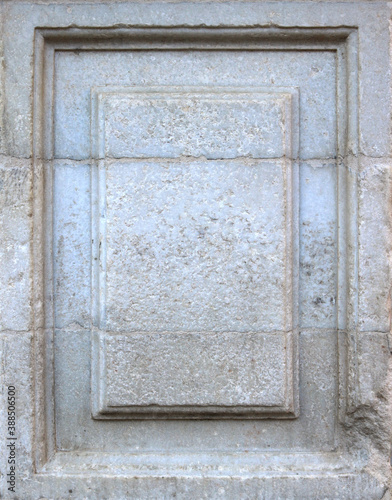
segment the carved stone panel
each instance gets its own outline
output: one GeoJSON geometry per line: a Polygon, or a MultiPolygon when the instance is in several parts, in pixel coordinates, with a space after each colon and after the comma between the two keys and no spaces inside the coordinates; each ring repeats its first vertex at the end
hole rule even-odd
{"type": "Polygon", "coordinates": [[[8,448],[0,453],[0,496],[7,498],[143,499],[156,498],[387,499],[390,476],[389,348],[390,310],[390,55],[389,22],[392,7],[382,2],[246,2],[152,3],[121,1],[27,1],[1,2],[0,128],[0,227],[5,244],[0,250],[0,286],[6,291],[0,304],[1,400],[0,419],[5,441],[11,441],[6,394],[14,386],[16,393],[16,480],[12,487],[8,448]]]}
{"type": "Polygon", "coordinates": [[[97,333],[93,364],[102,367],[95,372],[92,389],[97,399],[97,415],[111,413],[195,418],[199,415],[254,416],[274,412],[293,413],[295,376],[292,333],[293,281],[297,260],[293,253],[292,162],[298,156],[298,95],[296,91],[225,87],[215,89],[191,87],[136,88],[94,89],[92,97],[92,155],[100,160],[95,168],[97,233],[92,239],[97,242],[95,295],[99,330],[130,333],[120,335],[97,333]]]}

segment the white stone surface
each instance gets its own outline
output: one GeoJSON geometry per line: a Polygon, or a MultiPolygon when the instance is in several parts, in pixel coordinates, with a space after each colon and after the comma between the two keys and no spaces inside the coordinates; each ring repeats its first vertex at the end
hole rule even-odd
{"type": "Polygon", "coordinates": [[[337,313],[337,266],[338,262],[337,249],[337,184],[338,176],[335,162],[318,160],[311,162],[304,162],[300,164],[300,188],[301,192],[299,229],[300,233],[300,323],[302,327],[311,327],[332,328],[336,325],[337,313]]]}
{"type": "Polygon", "coordinates": [[[359,175],[359,211],[360,215],[359,230],[359,257],[360,261],[359,284],[359,306],[361,310],[359,324],[361,331],[368,331],[389,332],[391,327],[390,307],[391,303],[391,276],[389,266],[389,260],[391,256],[391,230],[390,226],[391,206],[390,200],[391,182],[391,161],[363,159],[361,163],[361,171],[359,175]]]}
{"type": "MultiPolygon", "coordinates": [[[[130,94],[135,86],[140,92],[140,87],[150,92],[168,87],[167,93],[174,88],[192,95],[198,89],[206,87],[219,94],[218,89],[227,88],[227,99],[233,91],[246,87],[246,91],[273,93],[269,99],[264,97],[264,102],[271,102],[281,93],[300,94],[301,119],[298,123],[294,101],[292,105],[292,126],[287,119],[287,127],[292,130],[298,124],[301,139],[300,152],[303,158],[327,158],[336,156],[335,59],[331,52],[325,51],[288,52],[268,50],[260,52],[243,51],[239,53],[230,51],[146,51],[114,52],[110,58],[100,51],[84,52],[82,58],[72,52],[59,52],[56,56],[57,78],[54,115],[54,153],[57,158],[85,159],[90,157],[91,149],[90,139],[91,123],[89,112],[92,94],[102,93],[105,86],[110,93],[115,92],[112,87],[119,87],[130,94]],[[75,73],[79,74],[77,81],[71,76],[75,73]]],[[[264,140],[258,143],[261,152],[268,157],[281,155],[275,144],[280,144],[282,134],[280,130],[274,144],[269,144],[270,152],[264,140]]],[[[269,126],[277,129],[278,107],[269,111],[272,121],[269,126]]],[[[254,116],[263,126],[263,134],[272,134],[266,126],[264,111],[262,116],[254,116]]],[[[244,115],[235,116],[239,124],[251,125],[250,118],[244,115]]],[[[123,101],[123,107],[130,98],[125,96],[101,98],[109,103],[114,99],[123,101]]],[[[193,155],[197,156],[204,153],[194,147],[193,155]]],[[[233,157],[233,151],[227,151],[224,157],[233,157]]],[[[128,152],[119,150],[114,156],[128,152]]],[[[177,148],[187,154],[185,150],[177,144],[177,148]]],[[[257,100],[247,97],[244,102],[257,100]]],[[[253,149],[252,155],[257,155],[257,150],[253,149]]],[[[116,146],[124,148],[120,141],[116,146]]],[[[205,153],[210,153],[205,144],[205,153]]],[[[240,155],[246,154],[245,143],[244,150],[240,155]]],[[[206,124],[212,119],[209,115],[206,124]]]]}
{"type": "MultiPolygon", "coordinates": [[[[58,449],[65,452],[94,453],[146,454],[151,457],[156,451],[158,464],[161,455],[173,454],[178,464],[185,455],[202,458],[206,454],[205,463],[218,470],[221,463],[237,452],[256,454],[255,459],[262,469],[270,467],[271,462],[264,457],[261,464],[257,455],[273,454],[283,450],[282,463],[295,465],[299,454],[320,453],[326,456],[336,448],[336,406],[338,375],[336,370],[337,338],[333,331],[315,332],[305,330],[299,335],[298,349],[301,354],[299,361],[300,399],[299,403],[300,411],[298,418],[282,420],[274,418],[253,420],[249,419],[193,419],[162,420],[130,419],[115,420],[119,415],[114,412],[105,420],[91,419],[91,400],[80,396],[89,392],[91,381],[85,375],[91,364],[90,331],[57,330],[55,336],[55,355],[57,359],[54,378],[63,382],[55,387],[57,434],[58,449]],[[221,459],[214,457],[217,452],[221,453],[221,459]]],[[[143,467],[149,467],[150,459],[146,458],[143,467]]],[[[69,453],[70,460],[74,454],[69,453]]]]}

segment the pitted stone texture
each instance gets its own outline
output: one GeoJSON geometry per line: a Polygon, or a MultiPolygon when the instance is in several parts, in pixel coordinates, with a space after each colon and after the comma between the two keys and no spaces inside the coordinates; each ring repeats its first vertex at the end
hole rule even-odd
{"type": "Polygon", "coordinates": [[[0,229],[1,235],[0,258],[0,287],[3,291],[0,303],[0,330],[28,330],[31,322],[31,288],[30,265],[31,225],[31,162],[22,160],[0,157],[0,229]]]}
{"type": "Polygon", "coordinates": [[[370,405],[377,404],[380,394],[386,394],[388,387],[388,366],[390,357],[388,335],[385,333],[361,333],[358,340],[358,361],[360,365],[359,392],[359,396],[361,404],[366,405],[370,405]],[[373,362],[376,358],[377,362],[373,362]]]}
{"type": "Polygon", "coordinates": [[[359,326],[362,331],[369,331],[388,332],[390,328],[391,286],[390,261],[392,253],[390,220],[391,214],[391,161],[364,159],[361,163],[361,171],[359,175],[359,213],[360,217],[359,228],[359,260],[360,264],[359,279],[359,307],[360,311],[359,326]]]}
{"type": "Polygon", "coordinates": [[[280,158],[284,156],[291,157],[292,121],[295,125],[295,132],[298,133],[298,127],[292,116],[292,94],[272,90],[261,92],[256,89],[234,89],[230,87],[217,89],[213,92],[208,88],[203,89],[178,87],[157,89],[150,88],[146,94],[139,89],[120,92],[98,96],[99,107],[104,109],[99,111],[100,127],[104,132],[99,153],[103,157],[123,157],[142,158],[149,157],[176,158],[180,156],[204,157],[210,159],[236,158],[245,156],[253,158],[280,158]]]}
{"type": "MultiPolygon", "coordinates": [[[[85,269],[91,237],[85,222],[89,211],[87,174],[81,174],[78,194],[55,190],[55,211],[57,236],[69,239],[64,251],[52,254],[51,219],[43,219],[44,233],[50,236],[44,246],[34,232],[34,271],[46,260],[42,272],[34,281],[34,309],[52,316],[53,290],[56,320],[62,328],[40,345],[40,331],[35,331],[34,349],[27,349],[10,336],[9,362],[1,364],[1,376],[11,368],[19,376],[24,406],[19,407],[24,443],[20,456],[28,479],[19,482],[19,498],[162,498],[175,495],[179,498],[285,498],[376,499],[389,496],[385,486],[390,476],[389,370],[383,335],[390,329],[387,317],[389,277],[385,264],[390,254],[389,188],[381,180],[379,188],[367,189],[370,169],[361,180],[359,204],[355,198],[357,181],[355,168],[348,176],[338,174],[336,199],[332,195],[335,178],[325,173],[325,192],[319,187],[324,180],[306,175],[293,190],[295,195],[311,197],[303,182],[308,178],[321,199],[299,201],[310,232],[303,231],[302,257],[307,265],[315,255],[311,275],[302,275],[300,298],[303,324],[311,326],[300,334],[299,349],[301,415],[298,419],[246,421],[105,421],[91,419],[90,391],[91,369],[91,331],[85,328],[90,261],[85,269]],[[340,335],[333,328],[336,313],[331,303],[316,300],[330,296],[337,274],[340,335]],[[340,215],[336,222],[326,202],[328,192],[340,215]],[[54,289],[48,276],[54,265],[59,281],[54,289]],[[329,244],[335,224],[340,241],[329,244]],[[77,222],[72,207],[79,211],[86,207],[77,222]],[[339,252],[335,270],[332,264],[334,251],[339,252]],[[52,341],[57,350],[51,358],[52,341]],[[346,315],[344,300],[350,301],[346,315]],[[359,256],[356,234],[359,227],[359,256]]],[[[54,138],[54,152],[60,158],[90,160],[91,151],[91,93],[94,86],[257,86],[298,87],[300,98],[300,153],[302,160],[345,163],[345,153],[386,158],[375,163],[387,166],[391,152],[390,20],[392,7],[386,2],[163,2],[159,3],[31,1],[1,2],[4,58],[0,71],[5,77],[1,85],[4,102],[2,152],[27,158],[40,153],[40,132],[54,138]],[[127,26],[166,26],[199,27],[214,26],[208,36],[224,26],[268,29],[268,36],[262,50],[219,50],[125,50],[127,26]],[[69,43],[59,27],[73,27],[67,33],[80,34],[78,27],[109,27],[104,40],[110,50],[99,50],[92,30],[69,43]],[[61,44],[61,51],[42,57],[42,27],[51,27],[51,45],[61,44]],[[54,101],[40,99],[53,89],[54,101]],[[112,44],[110,36],[121,33],[112,44]],[[84,51],[81,45],[90,44],[90,50],[84,51]]],[[[37,221],[45,194],[47,214],[51,215],[52,185],[38,176],[34,179],[37,221]]],[[[24,238],[28,210],[26,205],[15,220],[24,238]]],[[[12,233],[11,246],[17,248],[19,235],[7,220],[14,215],[5,211],[7,230],[12,233]]],[[[9,316],[22,307],[16,298],[4,313],[9,316]]],[[[6,261],[17,269],[21,258],[28,268],[31,258],[17,254],[18,262],[6,261]]],[[[64,188],[76,186],[63,170],[64,188]]],[[[51,158],[53,152],[50,143],[44,153],[51,158]]],[[[7,496],[2,469],[2,496],[7,496]]]]}
{"type": "Polygon", "coordinates": [[[292,349],[285,334],[277,333],[264,334],[250,333],[176,333],[164,332],[159,334],[139,333],[124,335],[105,335],[100,339],[104,366],[99,376],[105,388],[102,396],[106,412],[126,411],[139,416],[147,414],[153,417],[175,411],[183,415],[194,416],[201,414],[256,416],[260,413],[281,409],[282,413],[293,408],[292,378],[290,358],[292,349]]]}
{"type": "MultiPolygon", "coordinates": [[[[17,486],[19,487],[26,478],[31,477],[32,461],[32,456],[34,448],[33,429],[33,390],[31,366],[33,343],[33,336],[31,332],[9,332],[0,334],[0,358],[2,363],[1,372],[2,389],[0,397],[0,424],[4,434],[4,449],[0,455],[0,464],[2,472],[10,469],[7,463],[9,456],[6,447],[12,440],[7,440],[8,435],[8,399],[7,389],[9,385],[15,387],[15,419],[16,435],[15,464],[17,472],[17,486]]],[[[13,494],[9,492],[6,475],[2,474],[0,485],[2,498],[16,498],[13,494]]]]}
{"type": "MultiPolygon", "coordinates": [[[[214,500],[258,497],[262,491],[266,498],[286,499],[287,498],[313,500],[313,492],[322,491],[324,500],[352,500],[352,498],[367,500],[373,498],[377,500],[384,498],[386,488],[373,477],[366,473],[362,475],[344,475],[334,474],[318,476],[314,474],[304,474],[300,481],[298,477],[286,476],[282,479],[278,478],[273,474],[262,477],[246,477],[239,481],[230,472],[225,478],[217,476],[191,477],[187,476],[175,477],[168,475],[161,478],[154,476],[139,476],[137,472],[129,478],[121,475],[114,476],[111,482],[106,478],[81,479],[78,473],[72,483],[72,491],[81,498],[88,498],[92,500],[99,500],[103,497],[108,500],[116,500],[120,497],[125,498],[129,496],[142,500],[150,500],[151,496],[167,500],[174,497],[179,500],[187,500],[193,497],[199,497],[203,499],[214,500]]],[[[43,476],[28,485],[33,499],[44,490],[47,498],[54,498],[60,491],[61,499],[69,495],[70,483],[64,478],[58,475],[57,471],[61,469],[61,463],[53,475],[48,477],[43,476]],[[53,484],[56,477],[56,488],[53,484]]]]}
{"type": "MultiPolygon", "coordinates": [[[[86,159],[90,157],[90,143],[91,123],[90,116],[91,94],[105,86],[110,90],[110,86],[149,89],[160,87],[182,87],[186,92],[191,87],[227,88],[229,94],[236,88],[245,86],[256,91],[262,87],[267,87],[264,91],[278,94],[281,87],[299,90],[300,97],[301,119],[299,123],[300,142],[300,154],[302,158],[332,158],[336,156],[336,63],[334,55],[327,51],[262,51],[146,51],[112,52],[109,58],[106,52],[95,51],[83,52],[78,55],[72,52],[59,52],[56,56],[57,79],[54,115],[54,140],[55,158],[86,159]],[[77,81],[72,77],[78,73],[77,81]]],[[[282,147],[279,138],[283,135],[276,123],[276,114],[272,114],[274,129],[279,132],[270,145],[262,140],[263,150],[269,156],[268,147],[273,148],[275,157],[280,156],[275,143],[282,147]]],[[[208,137],[202,131],[206,124],[202,124],[191,149],[198,155],[208,151],[205,145],[198,145],[199,139],[208,137]]],[[[243,123],[248,131],[252,118],[235,116],[239,124],[243,123]]],[[[234,151],[220,152],[215,149],[213,157],[231,157],[234,151]]],[[[211,132],[222,135],[222,131],[216,130],[209,115],[206,120],[211,132]]],[[[231,138],[224,140],[234,143],[234,137],[241,137],[231,126],[231,138]]],[[[266,116],[262,117],[265,138],[268,120],[266,116]]],[[[230,125],[215,118],[215,123],[225,128],[230,125]]],[[[285,133],[291,133],[287,115],[285,133]]],[[[122,147],[115,154],[131,152],[122,147]]],[[[298,117],[293,115],[293,127],[298,123],[298,117]]],[[[246,153],[245,145],[240,145],[244,149],[240,154],[246,153]]],[[[261,108],[252,103],[253,109],[261,108]]],[[[271,110],[267,113],[271,119],[271,110]]],[[[143,130],[146,124],[142,123],[143,130]]]]}
{"type": "Polygon", "coordinates": [[[102,276],[106,283],[106,326],[109,330],[180,331],[270,331],[290,329],[292,304],[290,299],[292,274],[290,221],[291,208],[287,198],[290,187],[285,184],[291,166],[286,160],[278,161],[218,161],[166,162],[162,161],[112,162],[106,168],[106,211],[104,218],[106,237],[102,237],[101,256],[101,268],[107,267],[102,276]]]}
{"type": "Polygon", "coordinates": [[[1,174],[0,191],[0,202],[2,208],[16,207],[31,202],[31,174],[32,168],[31,161],[8,157],[4,157],[0,156],[0,170],[1,174]]]}
{"type": "Polygon", "coordinates": [[[4,2],[0,4],[0,125],[0,155],[4,153],[4,133],[2,129],[3,127],[4,109],[5,99],[4,92],[5,74],[4,61],[3,38],[4,16],[4,2]]]}
{"type": "MultiPolygon", "coordinates": [[[[390,129],[383,124],[390,122],[389,97],[390,93],[389,58],[389,43],[384,43],[383,34],[389,30],[389,8],[387,2],[309,2],[298,16],[298,4],[293,1],[274,3],[243,3],[239,9],[238,4],[227,2],[224,7],[213,3],[203,2],[202,9],[199,3],[186,2],[160,3],[149,9],[143,8],[143,3],[134,3],[130,9],[128,2],[116,2],[115,6],[104,2],[89,3],[89,9],[82,3],[70,6],[59,3],[43,5],[36,2],[7,2],[4,8],[4,34],[5,62],[8,68],[5,89],[10,102],[4,118],[10,123],[5,132],[4,148],[7,154],[31,156],[32,121],[30,103],[31,72],[14,70],[14,60],[23,68],[32,68],[34,26],[60,27],[79,26],[107,27],[117,25],[144,26],[148,25],[171,26],[190,26],[194,23],[199,26],[245,26],[320,27],[345,26],[360,27],[361,40],[366,40],[358,54],[362,71],[359,102],[360,144],[361,152],[374,157],[387,155],[391,152],[390,129]],[[374,77],[373,64],[388,69],[374,77]],[[377,113],[382,108],[386,114],[377,113]]],[[[322,91],[324,66],[314,66],[315,70],[304,77],[319,80],[322,91]]],[[[123,67],[120,63],[112,84],[121,85],[123,67]]],[[[194,84],[197,73],[194,68],[185,68],[190,76],[190,84],[194,84]]],[[[68,124],[71,129],[84,118],[76,115],[68,124]]],[[[349,136],[350,148],[358,154],[356,143],[349,136]]],[[[325,101],[321,93],[314,102],[315,106],[325,101]]],[[[140,74],[140,80],[147,78],[144,72],[140,74]]],[[[77,87],[81,82],[81,78],[73,84],[77,87]]],[[[99,62],[93,69],[100,71],[99,62]]],[[[275,76],[270,74],[270,81],[275,80],[275,76]]],[[[326,115],[320,111],[319,119],[326,115]]],[[[110,73],[103,67],[102,72],[110,73]]],[[[89,99],[86,94],[82,99],[89,99]]],[[[81,137],[84,146],[88,147],[81,137]]],[[[311,113],[315,115],[315,107],[311,113]]],[[[206,82],[209,76],[206,72],[206,82]]]]}

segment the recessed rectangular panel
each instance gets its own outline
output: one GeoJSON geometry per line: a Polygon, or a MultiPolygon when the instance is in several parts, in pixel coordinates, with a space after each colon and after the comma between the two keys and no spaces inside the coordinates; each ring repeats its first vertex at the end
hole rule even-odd
{"type": "Polygon", "coordinates": [[[94,385],[96,417],[190,418],[232,416],[294,415],[293,352],[288,336],[293,327],[293,211],[291,190],[293,145],[297,145],[296,115],[297,93],[236,89],[166,89],[94,89],[93,94],[93,154],[98,158],[94,174],[96,206],[95,211],[96,242],[95,291],[97,326],[109,333],[101,335],[94,351],[99,358],[94,385]]]}

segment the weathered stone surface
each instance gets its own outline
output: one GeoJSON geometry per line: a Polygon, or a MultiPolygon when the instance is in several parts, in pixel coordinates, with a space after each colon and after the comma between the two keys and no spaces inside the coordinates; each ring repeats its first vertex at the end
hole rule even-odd
{"type": "Polygon", "coordinates": [[[306,327],[332,328],[336,325],[337,307],[337,216],[336,202],[337,192],[337,168],[334,162],[318,160],[310,163],[304,162],[300,164],[300,182],[301,197],[299,229],[300,233],[300,303],[301,310],[300,319],[301,326],[306,327]]]}
{"type": "MultiPolygon", "coordinates": [[[[150,457],[145,464],[147,468],[154,450],[159,450],[156,463],[160,462],[159,453],[179,455],[177,463],[181,463],[181,454],[197,455],[201,460],[200,447],[207,455],[218,451],[227,456],[239,452],[261,454],[286,450],[282,457],[282,465],[291,463],[294,468],[297,458],[287,457],[287,462],[283,462],[285,454],[300,452],[321,453],[319,468],[323,468],[322,457],[336,448],[336,431],[335,427],[338,374],[336,370],[337,336],[333,331],[318,332],[304,331],[299,335],[298,349],[301,354],[299,361],[299,378],[300,382],[299,401],[300,412],[298,418],[286,420],[283,426],[281,420],[272,418],[261,420],[244,419],[184,420],[159,420],[123,419],[120,426],[115,419],[119,415],[114,412],[105,420],[91,419],[91,403],[89,398],[81,398],[81,394],[89,393],[91,382],[85,375],[91,364],[90,331],[57,330],[55,336],[55,355],[56,359],[55,378],[63,382],[55,387],[57,433],[57,442],[59,450],[97,453],[101,451],[109,453],[115,449],[119,454],[147,452],[150,457]]],[[[216,462],[213,457],[206,458],[210,466],[219,468],[223,462],[216,462]]],[[[259,466],[270,468],[272,458],[258,463],[257,455],[255,459],[259,466]]]]}
{"type": "Polygon", "coordinates": [[[28,330],[31,326],[31,278],[30,273],[31,229],[31,162],[10,158],[0,157],[0,228],[2,244],[0,248],[0,287],[2,291],[0,306],[0,330],[28,330]]]}
{"type": "MultiPolygon", "coordinates": [[[[264,413],[289,413],[294,411],[292,369],[290,361],[291,343],[285,334],[277,333],[262,334],[250,333],[165,333],[136,333],[125,335],[106,335],[99,339],[103,366],[99,374],[101,380],[94,383],[105,386],[101,395],[104,407],[99,410],[107,413],[126,412],[141,416],[145,414],[154,417],[175,414],[185,416],[208,415],[254,417],[264,413]]],[[[97,364],[99,359],[93,359],[97,364]]]]}
{"type": "Polygon", "coordinates": [[[71,325],[75,323],[81,326],[88,326],[91,320],[90,316],[91,304],[90,267],[91,257],[91,212],[89,208],[91,192],[90,185],[90,165],[67,162],[55,162],[54,167],[54,196],[56,201],[53,214],[54,218],[53,234],[54,270],[56,278],[54,285],[56,296],[55,315],[56,327],[62,327],[71,325]]]}
{"type": "Polygon", "coordinates": [[[391,230],[390,226],[391,206],[390,194],[391,190],[391,160],[367,160],[363,159],[361,163],[361,171],[359,175],[359,212],[360,216],[359,229],[359,259],[360,263],[359,280],[359,306],[361,311],[359,326],[362,331],[371,331],[386,332],[390,331],[391,279],[389,260],[391,256],[391,230]]]}
{"type": "Polygon", "coordinates": [[[101,287],[106,285],[106,300],[101,296],[105,313],[101,320],[108,330],[183,331],[281,331],[291,327],[292,301],[290,301],[293,263],[291,258],[292,238],[290,233],[292,214],[290,186],[286,183],[292,171],[289,161],[211,161],[165,162],[160,160],[145,162],[114,162],[107,166],[105,178],[101,182],[106,183],[106,207],[100,238],[101,242],[101,287]]]}
{"type": "MultiPolygon", "coordinates": [[[[243,88],[218,88],[213,93],[209,87],[202,89],[181,87],[175,88],[165,87],[161,89],[152,88],[146,93],[141,89],[126,89],[108,94],[98,95],[98,105],[99,135],[103,135],[98,153],[100,157],[125,157],[140,158],[149,157],[176,158],[181,155],[195,157],[203,156],[209,159],[217,159],[247,157],[256,158],[280,158],[284,156],[292,157],[291,137],[297,135],[299,130],[292,130],[293,115],[291,107],[299,104],[290,93],[271,89],[260,90],[243,88]]],[[[294,115],[298,117],[298,109],[294,115]]]]}
{"type": "Polygon", "coordinates": [[[391,442],[390,299],[391,135],[390,4],[370,1],[174,2],[7,0],[0,3],[0,273],[1,426],[4,444],[0,447],[1,496],[5,498],[280,498],[389,499],[391,442]],[[6,391],[8,383],[17,386],[17,477],[15,493],[8,489],[7,420],[6,391]]]}
{"type": "MultiPolygon", "coordinates": [[[[201,88],[218,89],[224,87],[227,91],[227,98],[237,89],[246,87],[245,91],[272,93],[272,97],[263,100],[270,103],[281,93],[291,92],[294,98],[299,87],[301,120],[297,117],[295,101],[292,105],[292,125],[286,117],[287,135],[298,126],[301,139],[300,152],[302,158],[328,158],[336,156],[335,57],[328,51],[315,52],[307,51],[293,53],[267,50],[262,52],[242,51],[239,57],[229,51],[153,51],[116,52],[109,58],[101,51],[84,52],[81,57],[73,52],[59,52],[56,57],[57,77],[54,116],[54,155],[58,158],[85,159],[91,157],[90,136],[91,129],[90,110],[92,94],[102,92],[105,85],[108,92],[114,92],[113,85],[131,95],[133,89],[153,89],[168,87],[167,94],[175,87],[191,95],[201,88]],[[77,81],[71,76],[76,73],[78,77],[77,81]]],[[[249,115],[237,113],[236,121],[250,131],[251,120],[256,118],[263,127],[264,138],[272,136],[270,126],[277,130],[277,114],[271,110],[268,114],[252,118],[252,111],[249,115]]],[[[242,156],[252,146],[251,155],[282,156],[275,144],[281,144],[282,133],[280,131],[273,143],[266,144],[265,139],[258,143],[259,153],[255,147],[257,142],[242,145],[242,156]]],[[[210,114],[199,130],[200,138],[195,137],[193,152],[196,156],[204,153],[197,143],[203,136],[203,128],[223,134],[216,130],[217,124],[208,126],[212,119],[210,114]]],[[[127,102],[129,97],[120,96],[105,99],[114,99],[127,102]]],[[[123,147],[115,155],[128,152],[117,140],[117,147],[123,147]]],[[[203,146],[206,153],[212,153],[217,157],[217,151],[208,151],[208,142],[203,146]]],[[[175,146],[186,155],[185,144],[175,146]]],[[[223,157],[233,157],[233,150],[226,152],[223,157]]],[[[256,104],[247,103],[248,111],[256,104]]],[[[109,138],[109,144],[115,145],[114,138],[109,138]]],[[[248,97],[244,102],[256,100],[248,97]]],[[[235,135],[230,140],[234,145],[235,135]]]]}
{"type": "Polygon", "coordinates": [[[389,349],[388,335],[384,333],[373,333],[364,333],[360,335],[358,344],[358,359],[361,368],[359,372],[360,376],[359,383],[361,403],[365,405],[370,405],[377,404],[380,394],[386,393],[388,381],[387,377],[389,358],[390,354],[389,349]],[[378,363],[373,363],[376,358],[378,363]]]}
{"type": "MultiPolygon", "coordinates": [[[[17,466],[17,473],[18,483],[31,477],[31,472],[33,464],[33,454],[36,447],[33,436],[34,407],[32,386],[31,369],[33,342],[33,336],[31,332],[11,332],[0,334],[0,354],[2,362],[2,382],[0,418],[1,426],[4,431],[5,445],[0,455],[2,471],[9,470],[9,450],[6,446],[14,440],[6,437],[15,437],[15,466],[17,466]],[[15,388],[15,436],[10,435],[8,427],[8,388],[11,386],[15,388]]],[[[7,476],[3,474],[1,478],[1,486],[6,498],[14,498],[13,492],[8,492],[7,476]]]]}

